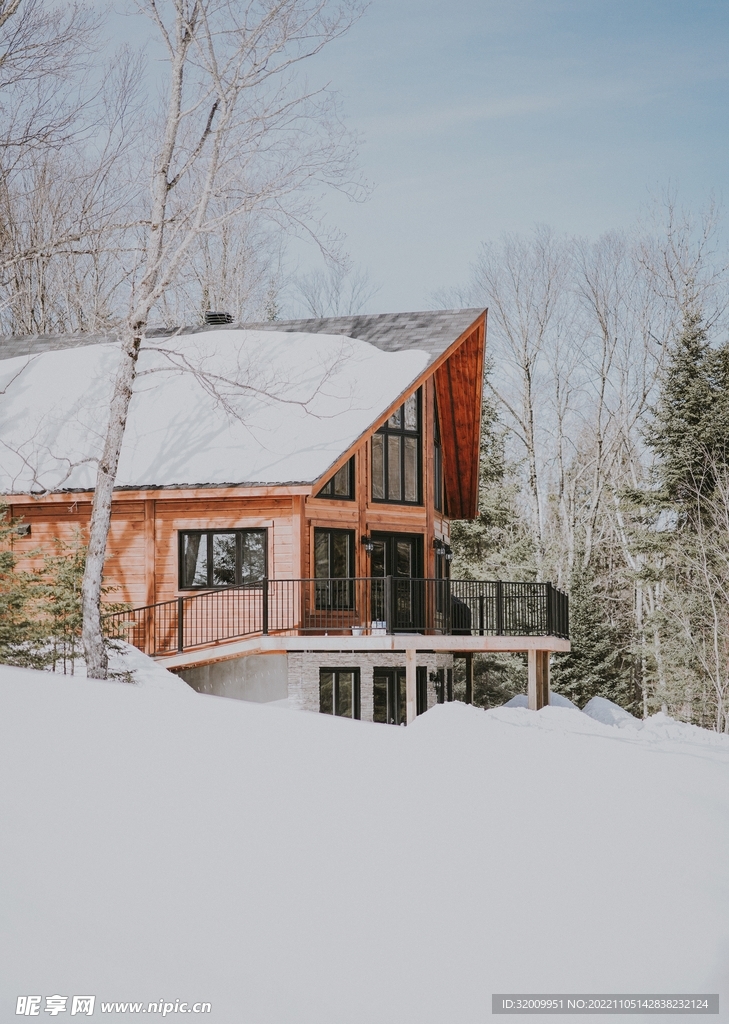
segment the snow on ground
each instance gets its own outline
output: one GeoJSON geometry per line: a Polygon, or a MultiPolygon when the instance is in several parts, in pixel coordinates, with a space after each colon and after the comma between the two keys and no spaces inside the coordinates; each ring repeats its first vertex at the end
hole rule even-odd
{"type": "MultiPolygon", "coordinates": [[[[147,342],[139,356],[139,370],[122,449],[117,480],[118,486],[314,482],[428,366],[429,354],[416,350],[385,352],[361,340],[327,335],[230,329],[147,342]]],[[[0,434],[4,443],[0,492],[92,488],[95,480],[95,461],[101,450],[118,355],[117,344],[99,344],[0,361],[0,434]]]]}
{"type": "MultiPolygon", "coordinates": [[[[103,682],[0,667],[1,847],[0,1020],[13,1019],[18,994],[95,994],[98,1001],[209,1000],[213,1011],[202,1019],[221,1024],[479,1024],[490,1017],[492,992],[719,993],[729,1007],[729,739],[666,720],[623,729],[567,708],[480,710],[457,703],[437,706],[404,730],[196,694],[177,684],[103,682]]],[[[109,1014],[104,1019],[130,1020],[130,1014],[109,1014]]]]}
{"type": "MultiPolygon", "coordinates": [[[[551,690],[549,696],[549,706],[568,708],[579,710],[577,706],[567,698],[551,690]]],[[[528,698],[526,694],[517,694],[506,703],[503,707],[514,708],[528,708],[528,698]]]]}

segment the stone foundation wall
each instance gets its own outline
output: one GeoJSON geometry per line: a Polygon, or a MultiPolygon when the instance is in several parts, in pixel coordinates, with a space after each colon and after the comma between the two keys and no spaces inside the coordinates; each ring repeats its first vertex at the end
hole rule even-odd
{"type": "MultiPolygon", "coordinates": [[[[359,669],[361,693],[361,720],[373,721],[373,673],[375,668],[405,668],[405,652],[350,653],[346,652],[294,652],[288,654],[288,686],[289,706],[298,710],[319,711],[319,669],[359,669]]],[[[428,709],[437,702],[435,684],[430,677],[435,670],[453,668],[453,656],[448,654],[424,653],[417,656],[417,667],[425,666],[428,671],[428,709]]]]}

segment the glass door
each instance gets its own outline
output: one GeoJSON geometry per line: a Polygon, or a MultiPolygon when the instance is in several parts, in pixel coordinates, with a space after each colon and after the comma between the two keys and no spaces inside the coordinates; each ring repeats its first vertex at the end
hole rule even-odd
{"type": "Polygon", "coordinates": [[[406,721],[405,693],[406,687],[405,670],[397,668],[391,669],[381,669],[375,668],[373,675],[373,721],[387,724],[404,725],[406,721]]]}
{"type": "Polygon", "coordinates": [[[374,620],[387,623],[388,632],[416,632],[424,629],[424,600],[422,574],[423,538],[417,535],[372,533],[371,537],[373,544],[371,559],[371,575],[373,579],[372,596],[372,616],[374,620]],[[390,589],[386,583],[387,577],[391,578],[390,589]],[[383,580],[378,586],[374,580],[383,580]]]}

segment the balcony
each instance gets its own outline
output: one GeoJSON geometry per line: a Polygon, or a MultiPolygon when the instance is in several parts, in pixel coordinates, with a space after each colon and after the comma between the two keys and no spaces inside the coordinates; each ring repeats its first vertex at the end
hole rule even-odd
{"type": "Polygon", "coordinates": [[[107,637],[126,640],[151,656],[165,657],[256,637],[384,637],[403,634],[431,637],[447,637],[549,637],[569,639],[568,596],[548,583],[367,577],[347,579],[321,579],[263,580],[258,584],[205,591],[140,608],[109,614],[102,619],[107,637]]]}

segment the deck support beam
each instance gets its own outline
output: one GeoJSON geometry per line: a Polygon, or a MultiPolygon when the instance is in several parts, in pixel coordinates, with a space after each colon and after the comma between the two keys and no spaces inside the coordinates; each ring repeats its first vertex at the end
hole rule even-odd
{"type": "Polygon", "coordinates": [[[417,653],[415,649],[407,649],[406,654],[406,723],[408,726],[416,718],[417,704],[417,668],[416,664],[417,658],[417,653]]]}
{"type": "Polygon", "coordinates": [[[530,710],[539,710],[549,704],[549,675],[550,651],[528,650],[528,705],[530,710]]]}

